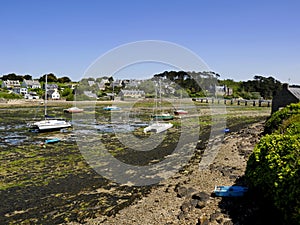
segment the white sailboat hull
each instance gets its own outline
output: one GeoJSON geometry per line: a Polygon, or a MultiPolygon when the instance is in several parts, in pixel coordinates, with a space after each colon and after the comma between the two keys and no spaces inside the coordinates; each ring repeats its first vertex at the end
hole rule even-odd
{"type": "Polygon", "coordinates": [[[172,127],[173,127],[173,124],[169,123],[155,123],[145,128],[144,129],[144,133],[150,132],[159,133],[163,132],[167,130],[172,127]]]}
{"type": "Polygon", "coordinates": [[[63,120],[53,119],[51,120],[44,120],[36,122],[32,124],[32,127],[35,128],[39,129],[41,131],[53,130],[57,130],[65,128],[67,128],[71,127],[71,124],[68,122],[63,120]]]}
{"type": "Polygon", "coordinates": [[[38,129],[40,131],[46,131],[57,130],[71,127],[71,123],[66,121],[62,119],[47,119],[47,88],[48,90],[47,81],[47,76],[46,74],[45,81],[45,100],[44,104],[45,112],[45,119],[40,121],[29,124],[30,128],[34,129],[38,129]]]}

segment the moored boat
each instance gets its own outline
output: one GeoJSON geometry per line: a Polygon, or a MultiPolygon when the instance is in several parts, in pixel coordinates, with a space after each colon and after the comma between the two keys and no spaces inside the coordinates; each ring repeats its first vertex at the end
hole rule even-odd
{"type": "Polygon", "coordinates": [[[162,120],[170,120],[174,119],[174,116],[168,113],[161,113],[163,114],[152,115],[151,117],[155,119],[162,120]]]}
{"type": "Polygon", "coordinates": [[[240,186],[215,186],[215,188],[213,192],[214,195],[220,197],[240,197],[244,195],[248,190],[248,187],[240,186]]]}
{"type": "Polygon", "coordinates": [[[59,130],[64,128],[68,128],[72,126],[71,123],[63,119],[50,117],[47,114],[47,88],[48,90],[47,81],[47,74],[45,78],[46,79],[45,86],[45,91],[44,110],[44,120],[39,121],[30,123],[29,124],[30,129],[35,129],[41,132],[56,130],[59,130]]]}
{"type": "Polygon", "coordinates": [[[65,128],[67,128],[71,127],[71,123],[66,121],[63,119],[51,118],[47,118],[47,119],[32,123],[30,126],[31,129],[39,129],[37,130],[41,132],[45,131],[58,130],[65,128]]]}
{"type": "Polygon", "coordinates": [[[177,109],[179,110],[175,110],[174,113],[176,115],[184,115],[188,114],[188,111],[181,109],[177,109]]]}
{"type": "Polygon", "coordinates": [[[162,123],[156,122],[150,125],[143,129],[144,133],[151,132],[157,133],[161,133],[171,128],[172,126],[173,128],[173,124],[169,123],[162,123]]]}
{"type": "Polygon", "coordinates": [[[116,111],[121,110],[121,108],[116,106],[107,106],[102,108],[106,111],[116,111]]]}
{"type": "Polygon", "coordinates": [[[72,107],[70,108],[62,110],[66,113],[80,113],[84,111],[85,110],[77,107],[72,107]]]}
{"type": "Polygon", "coordinates": [[[53,138],[45,140],[46,145],[47,144],[60,142],[60,139],[58,138],[53,138]]]}

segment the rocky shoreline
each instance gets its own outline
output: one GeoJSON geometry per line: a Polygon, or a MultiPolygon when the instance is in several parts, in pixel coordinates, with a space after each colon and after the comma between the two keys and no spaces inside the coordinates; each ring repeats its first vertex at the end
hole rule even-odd
{"type": "MultiPolygon", "coordinates": [[[[212,164],[208,167],[200,170],[199,165],[203,149],[198,149],[196,155],[188,166],[172,177],[162,182],[153,188],[149,194],[141,199],[136,201],[131,205],[119,211],[116,215],[110,216],[100,216],[94,219],[88,219],[87,224],[161,224],[196,224],[200,225],[207,224],[222,224],[226,225],[233,224],[264,224],[265,220],[264,216],[269,216],[265,213],[261,214],[261,205],[259,201],[255,200],[255,196],[250,196],[234,199],[219,198],[210,196],[216,184],[217,185],[226,185],[243,184],[243,175],[245,171],[248,158],[259,139],[262,132],[264,123],[260,122],[248,126],[236,132],[231,132],[225,135],[224,139],[220,144],[220,148],[216,157],[212,164]]],[[[75,223],[69,223],[74,225],[75,223]]]]}

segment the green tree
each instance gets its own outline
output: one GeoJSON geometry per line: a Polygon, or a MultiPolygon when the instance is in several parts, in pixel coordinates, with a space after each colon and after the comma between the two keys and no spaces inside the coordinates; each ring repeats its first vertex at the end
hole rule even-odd
{"type": "Polygon", "coordinates": [[[45,82],[46,80],[46,75],[47,77],[47,82],[57,82],[57,77],[52,73],[48,73],[50,74],[46,74],[39,78],[39,82],[45,82]]]}
{"type": "Polygon", "coordinates": [[[30,75],[25,75],[24,74],[23,79],[28,80],[32,80],[32,76],[30,75]]]}
{"type": "Polygon", "coordinates": [[[2,76],[2,80],[19,80],[20,82],[23,81],[23,76],[21,75],[17,75],[14,73],[9,73],[11,74],[4,75],[2,76]]]}
{"type": "Polygon", "coordinates": [[[155,86],[153,81],[151,80],[146,80],[142,82],[138,87],[138,89],[142,90],[146,93],[145,94],[155,95],[155,86]]]}
{"type": "Polygon", "coordinates": [[[72,94],[72,89],[70,88],[63,88],[65,89],[61,92],[61,96],[64,97],[68,96],[68,95],[72,94]]]}
{"type": "Polygon", "coordinates": [[[59,78],[56,80],[60,83],[67,83],[71,82],[71,79],[68,77],[64,76],[64,77],[59,78]]]}

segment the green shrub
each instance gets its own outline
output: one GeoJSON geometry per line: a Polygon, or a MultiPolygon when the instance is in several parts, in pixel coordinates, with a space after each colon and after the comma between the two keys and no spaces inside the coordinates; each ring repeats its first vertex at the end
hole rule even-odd
{"type": "Polygon", "coordinates": [[[277,209],[281,211],[284,217],[286,224],[299,224],[300,218],[300,162],[300,103],[296,104],[292,104],[281,110],[273,114],[270,119],[266,122],[265,130],[273,133],[265,135],[256,146],[248,161],[245,174],[250,186],[252,186],[261,192],[264,196],[272,201],[277,209]]]}
{"type": "Polygon", "coordinates": [[[23,98],[21,95],[13,93],[4,92],[0,92],[0,98],[9,99],[19,99],[23,98]]]}
{"type": "Polygon", "coordinates": [[[283,121],[287,119],[291,116],[295,114],[300,114],[300,103],[296,103],[298,104],[291,104],[286,107],[285,108],[274,113],[272,115],[268,120],[265,125],[265,133],[271,134],[272,132],[276,131],[283,122],[283,121]]]}

